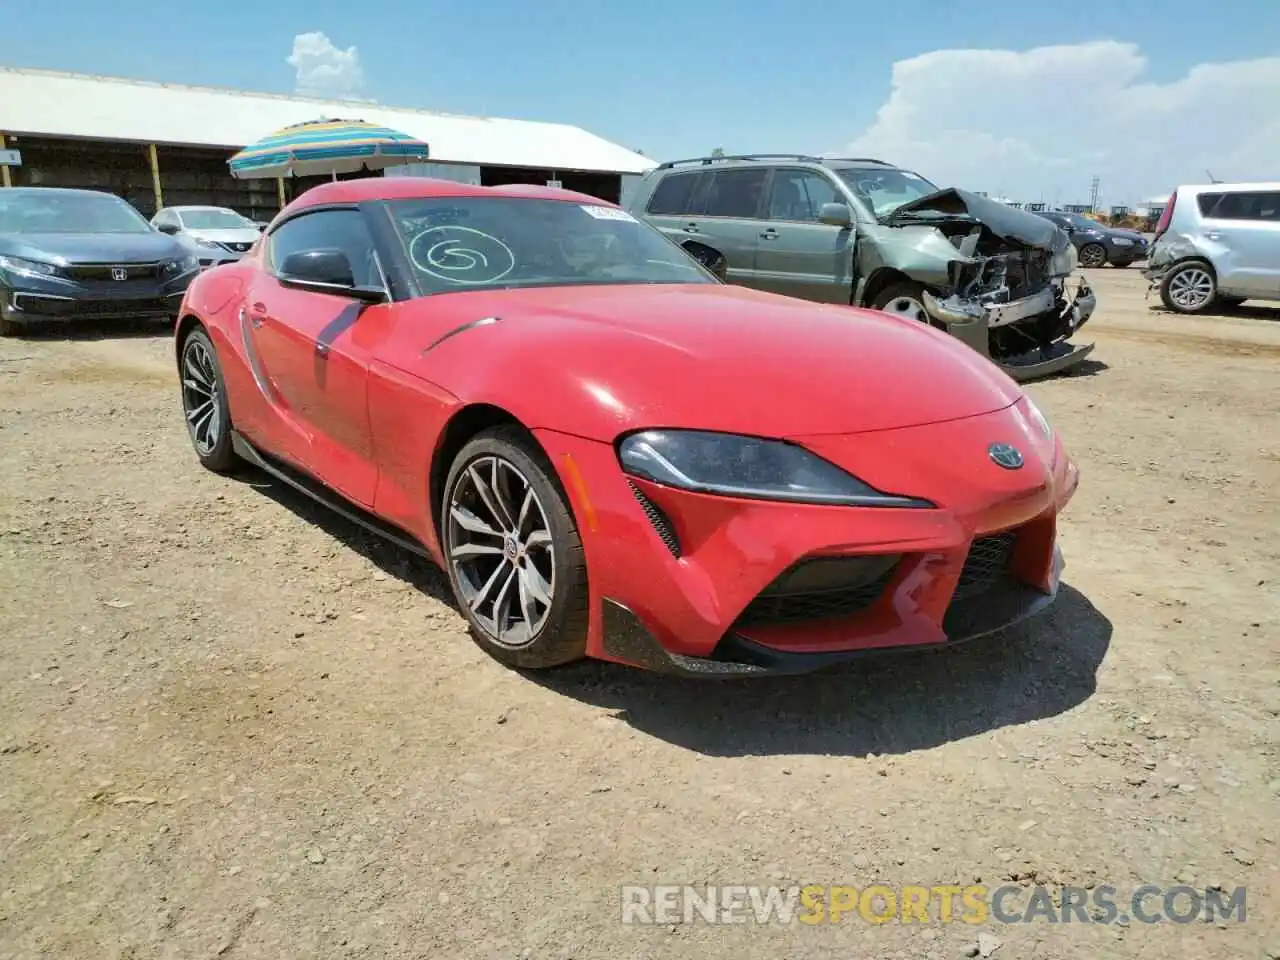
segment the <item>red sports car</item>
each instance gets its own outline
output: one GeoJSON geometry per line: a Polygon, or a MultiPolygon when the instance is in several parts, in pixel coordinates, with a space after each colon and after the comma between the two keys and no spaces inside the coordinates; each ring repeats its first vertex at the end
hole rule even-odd
{"type": "Polygon", "coordinates": [[[419,178],[372,178],[316,186],[281,212],[249,257],[200,275],[185,297],[175,342],[188,429],[201,463],[218,472],[251,463],[444,568],[477,643],[506,665],[541,669],[588,656],[684,674],[721,675],[803,671],[884,648],[936,646],[998,630],[1047,606],[1059,587],[1056,517],[1075,490],[1078,473],[1050,425],[1009,377],[958,341],[923,324],[854,308],[810,303],[723,284],[663,236],[613,205],[565,190],[530,187],[485,188],[419,178]]]}

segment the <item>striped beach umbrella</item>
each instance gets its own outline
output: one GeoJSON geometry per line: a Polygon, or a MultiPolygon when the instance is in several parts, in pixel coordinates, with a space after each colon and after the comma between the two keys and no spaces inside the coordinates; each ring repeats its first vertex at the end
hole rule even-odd
{"type": "Polygon", "coordinates": [[[292,125],[279,130],[238,152],[229,161],[230,171],[237,179],[249,179],[320,175],[371,171],[428,160],[429,152],[427,143],[400,132],[361,120],[322,119],[292,125]]]}

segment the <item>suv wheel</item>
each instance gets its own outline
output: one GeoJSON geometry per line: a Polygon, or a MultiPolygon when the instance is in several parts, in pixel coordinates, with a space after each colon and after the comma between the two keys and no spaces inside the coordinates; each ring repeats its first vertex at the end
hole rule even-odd
{"type": "Polygon", "coordinates": [[[1185,314],[1201,313],[1213,305],[1216,298],[1216,281],[1211,268],[1204,261],[1192,260],[1179,264],[1166,273],[1161,284],[1160,293],[1163,304],[1172,311],[1185,314]]]}
{"type": "Polygon", "coordinates": [[[903,281],[891,284],[880,291],[869,304],[870,308],[927,324],[931,324],[931,320],[923,305],[924,285],[910,281],[903,281]]]}

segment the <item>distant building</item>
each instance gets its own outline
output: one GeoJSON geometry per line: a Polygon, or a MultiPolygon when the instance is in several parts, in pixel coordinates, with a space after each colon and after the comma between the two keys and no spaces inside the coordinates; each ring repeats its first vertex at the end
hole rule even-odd
{"type": "Polygon", "coordinates": [[[1064,204],[1062,208],[1064,212],[1079,214],[1084,214],[1092,212],[1093,208],[1090,204],[1064,204]]]}
{"type": "Polygon", "coordinates": [[[121,195],[149,216],[162,205],[211,204],[230,207],[256,219],[268,219],[286,201],[321,178],[241,181],[231,178],[226,162],[235,151],[289,124],[318,119],[362,119],[396,129],[427,142],[433,162],[399,169],[398,173],[438,176],[483,185],[559,182],[563,187],[617,202],[637,178],[657,163],[572,125],[452,115],[388,107],[372,103],[332,101],[56,72],[0,68],[0,148],[19,152],[21,165],[0,167],[0,186],[37,185],[99,189],[121,195]]]}

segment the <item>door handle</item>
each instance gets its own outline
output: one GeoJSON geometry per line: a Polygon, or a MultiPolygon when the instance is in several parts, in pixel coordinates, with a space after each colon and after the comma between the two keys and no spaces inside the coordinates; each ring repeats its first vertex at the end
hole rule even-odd
{"type": "Polygon", "coordinates": [[[682,230],[687,233],[695,234],[699,232],[698,228],[696,223],[688,223],[682,227],[682,230]]]}
{"type": "Polygon", "coordinates": [[[770,240],[777,239],[778,235],[777,231],[773,228],[768,228],[760,233],[761,238],[770,240]]]}
{"type": "Polygon", "coordinates": [[[1206,239],[1212,240],[1216,241],[1226,239],[1226,234],[1219,231],[1207,231],[1205,234],[1206,239]]]}
{"type": "Polygon", "coordinates": [[[250,306],[249,313],[251,322],[254,327],[260,327],[267,318],[265,303],[255,302],[250,306]]]}

